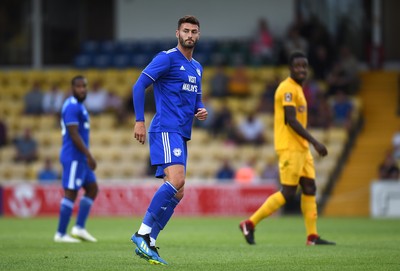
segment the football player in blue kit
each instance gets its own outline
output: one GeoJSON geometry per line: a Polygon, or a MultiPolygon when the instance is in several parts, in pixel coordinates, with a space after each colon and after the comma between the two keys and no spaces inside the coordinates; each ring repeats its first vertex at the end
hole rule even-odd
{"type": "Polygon", "coordinates": [[[155,193],[149,205],[139,229],[131,238],[132,242],[136,244],[135,253],[152,264],[167,265],[166,261],[160,257],[155,244],[158,234],[166,225],[184,194],[184,190],[187,155],[187,142],[191,137],[192,125],[194,117],[200,120],[205,120],[208,114],[202,102],[201,82],[203,70],[202,66],[193,57],[193,51],[200,36],[200,24],[197,18],[193,16],[185,16],[179,19],[176,34],[178,41],[177,47],[158,53],[142,72],[133,87],[133,100],[136,118],[134,130],[134,137],[143,145],[146,140],[146,130],[144,117],[145,89],[153,83],[156,112],[149,127],[148,134],[151,164],[157,166],[156,177],[163,178],[164,182],[155,193]]]}
{"type": "Polygon", "coordinates": [[[98,241],[84,228],[92,205],[98,192],[98,188],[94,171],[96,167],[96,162],[89,150],[89,136],[90,128],[89,115],[83,103],[87,94],[87,79],[82,76],[76,76],[71,80],[72,92],[72,96],[66,99],[63,105],[61,113],[62,148],[61,147],[60,160],[63,168],[62,179],[62,184],[64,191],[64,196],[61,201],[60,206],[59,221],[57,231],[54,237],[55,242],[77,243],[82,240],[92,242],[98,241]],[[72,213],[75,200],[81,187],[86,191],[79,203],[79,209],[76,222],[71,231],[71,236],[67,234],[67,229],[72,213]]]}

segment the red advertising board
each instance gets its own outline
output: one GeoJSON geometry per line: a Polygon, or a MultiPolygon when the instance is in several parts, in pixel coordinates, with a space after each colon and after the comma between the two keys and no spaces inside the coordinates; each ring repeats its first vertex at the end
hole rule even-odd
{"type": "MultiPolygon", "coordinates": [[[[222,216],[243,215],[254,212],[265,200],[268,196],[276,191],[276,186],[272,185],[248,185],[250,186],[230,184],[226,185],[218,184],[208,185],[187,185],[185,188],[185,195],[182,201],[175,210],[175,214],[189,216],[214,215],[222,216]]],[[[57,215],[59,210],[59,206],[63,191],[59,185],[38,185],[26,183],[11,185],[5,185],[3,188],[3,215],[8,216],[29,217],[38,216],[57,215]]],[[[149,184],[100,184],[100,191],[92,209],[91,215],[104,216],[142,216],[145,212],[150,201],[159,184],[147,183],[149,184]]],[[[77,209],[79,198],[74,206],[77,209]]],[[[82,196],[83,192],[82,190],[78,196],[82,196]]]]}

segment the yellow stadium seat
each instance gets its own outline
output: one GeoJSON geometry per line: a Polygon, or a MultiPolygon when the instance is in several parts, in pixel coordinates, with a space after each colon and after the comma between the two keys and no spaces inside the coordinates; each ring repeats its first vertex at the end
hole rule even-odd
{"type": "Polygon", "coordinates": [[[327,141],[327,139],[326,130],[319,128],[309,128],[309,132],[314,138],[323,143],[326,143],[327,141]]]}
{"type": "Polygon", "coordinates": [[[335,142],[344,144],[347,142],[348,136],[347,130],[345,128],[341,128],[334,127],[330,128],[329,128],[327,132],[327,142],[330,143],[335,142]]]}
{"type": "Polygon", "coordinates": [[[48,158],[55,162],[59,161],[59,156],[61,148],[61,146],[54,145],[52,146],[44,147],[40,147],[39,150],[39,159],[44,160],[47,158],[48,158]]]}

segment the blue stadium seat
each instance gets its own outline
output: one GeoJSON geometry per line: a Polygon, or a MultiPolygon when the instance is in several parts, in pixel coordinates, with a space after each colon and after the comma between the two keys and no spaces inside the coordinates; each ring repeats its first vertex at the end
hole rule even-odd
{"type": "Polygon", "coordinates": [[[89,54],[93,55],[97,53],[99,48],[99,45],[97,41],[86,41],[82,43],[81,48],[81,53],[84,54],[89,54]]]}
{"type": "Polygon", "coordinates": [[[217,44],[214,40],[210,39],[203,39],[205,40],[200,40],[196,45],[196,47],[195,52],[204,53],[210,54],[212,51],[216,49],[217,44]]]}
{"type": "Polygon", "coordinates": [[[81,55],[76,56],[74,60],[74,66],[79,69],[84,69],[89,68],[92,64],[92,56],[90,55],[85,54],[81,54],[81,55]]]}
{"type": "Polygon", "coordinates": [[[148,54],[140,53],[142,54],[136,54],[131,57],[131,65],[135,68],[142,68],[144,67],[151,61],[152,57],[148,54]]]}
{"type": "Polygon", "coordinates": [[[118,41],[116,45],[117,47],[117,52],[123,54],[130,54],[134,52],[135,48],[135,43],[132,41],[118,41]]]}
{"type": "Polygon", "coordinates": [[[104,41],[100,43],[99,49],[99,53],[102,54],[114,54],[116,49],[116,45],[114,41],[110,40],[108,41],[104,41]]]}
{"type": "Polygon", "coordinates": [[[209,53],[203,52],[197,52],[195,49],[193,57],[203,66],[207,66],[210,65],[211,61],[211,55],[209,53]]]}
{"type": "Polygon", "coordinates": [[[94,56],[93,61],[93,67],[101,69],[108,68],[111,66],[112,60],[112,55],[108,54],[101,54],[94,56]]]}
{"type": "Polygon", "coordinates": [[[131,59],[131,54],[118,54],[113,57],[112,58],[112,66],[120,69],[129,67],[131,64],[130,57],[131,59]]]}

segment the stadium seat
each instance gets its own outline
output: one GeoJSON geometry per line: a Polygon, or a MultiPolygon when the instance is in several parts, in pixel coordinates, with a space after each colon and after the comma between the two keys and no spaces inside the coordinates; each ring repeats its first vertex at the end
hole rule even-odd
{"type": "Polygon", "coordinates": [[[339,143],[344,144],[347,142],[348,136],[347,130],[343,128],[339,128],[333,127],[331,128],[329,128],[327,132],[327,142],[330,143],[336,142],[339,143]]]}
{"type": "Polygon", "coordinates": [[[129,67],[131,63],[130,64],[130,60],[131,54],[118,54],[114,56],[111,61],[111,66],[118,69],[121,69],[129,67]]]}
{"type": "Polygon", "coordinates": [[[109,54],[101,54],[93,56],[93,60],[92,65],[94,68],[101,69],[105,69],[110,67],[112,62],[112,58],[113,56],[109,54]]]}
{"type": "Polygon", "coordinates": [[[145,53],[140,53],[142,54],[134,54],[131,58],[131,66],[135,68],[142,68],[146,66],[150,61],[152,57],[145,53]]]}
{"type": "Polygon", "coordinates": [[[106,40],[108,41],[103,41],[99,42],[99,51],[98,49],[99,54],[104,54],[111,55],[115,53],[117,48],[117,44],[112,40],[106,40]]]}
{"type": "Polygon", "coordinates": [[[88,54],[93,55],[97,53],[99,49],[99,43],[96,41],[86,41],[82,43],[81,48],[81,52],[84,54],[88,54]]]}
{"type": "Polygon", "coordinates": [[[53,145],[44,147],[40,146],[39,149],[38,156],[39,154],[39,159],[43,161],[48,158],[52,160],[54,163],[58,163],[59,161],[59,156],[61,148],[61,145],[59,144],[55,145],[53,145]]]}
{"type": "Polygon", "coordinates": [[[76,56],[74,59],[74,67],[78,69],[85,69],[89,68],[92,64],[93,60],[92,61],[92,56],[87,54],[83,54],[76,56]]]}

